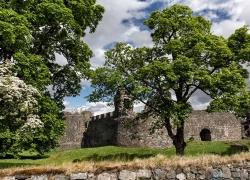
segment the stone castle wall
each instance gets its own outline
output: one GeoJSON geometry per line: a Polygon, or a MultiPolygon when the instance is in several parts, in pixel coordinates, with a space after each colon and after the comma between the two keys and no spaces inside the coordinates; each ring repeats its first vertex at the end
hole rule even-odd
{"type": "MultiPolygon", "coordinates": [[[[151,127],[158,120],[154,117],[150,117],[146,119],[134,120],[135,114],[128,116],[116,117],[114,113],[108,113],[91,117],[91,113],[87,112],[77,113],[73,114],[67,113],[65,115],[67,128],[64,137],[62,138],[61,145],[62,148],[89,147],[93,147],[109,145],[113,145],[133,147],[133,146],[142,147],[163,147],[172,146],[172,141],[168,136],[165,128],[160,128],[153,131],[151,127]]],[[[192,139],[195,140],[201,140],[201,133],[203,129],[209,131],[211,140],[241,140],[241,123],[235,116],[229,113],[208,113],[204,111],[194,111],[190,115],[185,124],[185,136],[186,140],[192,139]]]]}
{"type": "Polygon", "coordinates": [[[152,123],[154,123],[155,119],[151,117],[147,118],[149,119],[141,119],[134,121],[131,119],[124,118],[120,119],[118,127],[117,136],[117,144],[120,146],[129,146],[134,147],[132,146],[141,147],[166,147],[172,145],[172,141],[171,140],[167,134],[166,130],[162,128],[160,129],[156,129],[153,134],[151,128],[152,127],[152,123]]]}
{"type": "Polygon", "coordinates": [[[185,124],[185,134],[187,139],[188,139],[192,138],[196,140],[200,140],[200,134],[201,130],[206,129],[208,129],[211,133],[211,140],[217,140],[215,141],[222,140],[239,140],[242,138],[241,127],[241,121],[234,116],[233,114],[229,113],[222,113],[216,112],[212,113],[208,113],[204,111],[194,111],[187,120],[185,124]]]}
{"type": "Polygon", "coordinates": [[[83,134],[86,130],[87,126],[86,126],[91,119],[92,115],[92,113],[88,112],[74,113],[66,112],[64,113],[65,121],[65,126],[66,126],[64,135],[63,136],[61,139],[60,143],[60,147],[63,149],[79,148],[82,147],[83,138],[83,134]]]}
{"type": "Polygon", "coordinates": [[[107,114],[103,114],[93,117],[92,117],[91,121],[89,121],[87,125],[86,130],[83,135],[84,140],[82,146],[83,147],[94,147],[110,145],[114,145],[118,144],[116,143],[117,125],[118,125],[116,120],[115,122],[114,114],[115,113],[105,113],[107,114]]]}
{"type": "MultiPolygon", "coordinates": [[[[211,140],[241,140],[241,126],[240,122],[233,114],[227,113],[208,113],[204,111],[193,111],[190,115],[185,124],[185,136],[186,140],[201,140],[201,136],[200,134],[203,129],[209,130],[211,134],[211,140]]],[[[119,120],[117,135],[117,141],[118,145],[123,146],[130,146],[153,147],[163,147],[172,146],[172,141],[169,137],[165,128],[161,128],[157,129],[152,134],[152,124],[156,123],[156,118],[150,117],[147,119],[141,119],[136,122],[131,122],[131,119],[123,118],[119,120]]]]}

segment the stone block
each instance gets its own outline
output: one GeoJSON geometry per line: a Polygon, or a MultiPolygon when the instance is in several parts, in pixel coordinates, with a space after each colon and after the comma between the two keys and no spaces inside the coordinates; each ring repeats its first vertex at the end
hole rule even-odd
{"type": "Polygon", "coordinates": [[[6,177],[0,177],[0,179],[5,180],[15,180],[15,177],[13,176],[8,176],[6,177]]]}
{"type": "Polygon", "coordinates": [[[210,179],[216,179],[223,178],[223,173],[221,169],[209,169],[206,174],[207,178],[210,179]]]}
{"type": "Polygon", "coordinates": [[[117,180],[117,174],[113,173],[101,173],[103,174],[99,174],[97,177],[97,180],[117,180]]]}
{"type": "Polygon", "coordinates": [[[223,177],[223,178],[227,179],[231,178],[231,172],[230,168],[226,167],[222,167],[223,177]]]}
{"type": "Polygon", "coordinates": [[[176,175],[176,174],[175,170],[170,170],[167,174],[167,178],[170,179],[175,179],[176,175]]]}
{"type": "Polygon", "coordinates": [[[244,170],[241,170],[241,179],[246,180],[248,179],[248,171],[246,169],[242,169],[244,170]]]}
{"type": "Polygon", "coordinates": [[[27,175],[20,174],[16,175],[15,174],[15,179],[18,180],[28,179],[31,178],[31,175],[27,175]]]}
{"type": "Polygon", "coordinates": [[[87,173],[73,173],[75,174],[71,174],[70,177],[71,180],[86,180],[88,178],[87,173]]]}
{"type": "Polygon", "coordinates": [[[190,170],[193,174],[197,174],[198,172],[196,168],[190,168],[190,170]]]}
{"type": "Polygon", "coordinates": [[[48,180],[48,176],[46,175],[32,175],[30,179],[31,180],[48,180]]]}
{"type": "Polygon", "coordinates": [[[241,176],[241,175],[240,171],[232,171],[231,174],[232,174],[232,178],[240,178],[241,176]]]}
{"type": "Polygon", "coordinates": [[[69,177],[65,175],[61,174],[63,175],[59,174],[54,176],[54,180],[69,180],[69,177]]]}
{"type": "Polygon", "coordinates": [[[183,173],[178,174],[176,175],[176,179],[181,180],[186,180],[186,175],[183,173]]]}
{"type": "Polygon", "coordinates": [[[119,174],[119,180],[136,180],[136,173],[132,171],[124,170],[122,170],[119,174]]]}
{"type": "Polygon", "coordinates": [[[146,180],[147,179],[151,179],[152,175],[152,172],[150,170],[146,169],[140,169],[142,170],[138,170],[137,175],[137,179],[141,179],[146,180]]]}
{"type": "Polygon", "coordinates": [[[96,180],[96,177],[94,173],[88,173],[88,180],[96,180]]]}
{"type": "Polygon", "coordinates": [[[195,179],[196,175],[190,172],[187,172],[186,175],[187,179],[191,179],[189,180],[194,179],[195,179]]]}
{"type": "Polygon", "coordinates": [[[165,170],[159,169],[155,169],[154,172],[154,179],[156,180],[160,180],[167,179],[167,172],[165,170]]]}
{"type": "Polygon", "coordinates": [[[184,173],[187,173],[191,171],[191,168],[189,167],[184,167],[183,170],[184,173]]]}
{"type": "Polygon", "coordinates": [[[199,175],[199,178],[198,179],[202,180],[206,179],[205,175],[199,175]]]}

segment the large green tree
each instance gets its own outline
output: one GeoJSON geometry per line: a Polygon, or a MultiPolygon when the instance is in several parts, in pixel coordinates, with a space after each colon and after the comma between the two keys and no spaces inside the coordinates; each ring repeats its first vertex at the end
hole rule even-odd
{"type": "Polygon", "coordinates": [[[78,94],[81,88],[80,84],[80,80],[85,77],[90,66],[89,60],[93,54],[85,42],[82,40],[87,30],[94,32],[99,21],[101,20],[104,10],[102,6],[96,4],[95,0],[24,0],[9,0],[0,3],[0,57],[1,61],[6,61],[6,59],[14,59],[17,73],[19,77],[41,90],[45,90],[49,84],[54,88],[54,96],[57,101],[62,104],[64,96],[74,96],[78,94]],[[64,56],[67,62],[65,66],[60,66],[56,60],[56,53],[64,56]]]}
{"type": "MultiPolygon", "coordinates": [[[[184,127],[185,121],[192,110],[192,105],[189,100],[198,92],[202,92],[213,99],[218,99],[228,96],[238,94],[246,90],[246,84],[245,80],[248,76],[247,70],[243,67],[242,63],[248,60],[245,56],[248,52],[247,48],[240,50],[243,45],[237,33],[243,29],[239,30],[227,40],[222,37],[211,34],[211,22],[200,16],[195,16],[189,7],[181,5],[175,5],[161,11],[154,12],[145,23],[151,30],[151,34],[154,44],[154,48],[141,47],[143,48],[135,48],[123,43],[118,43],[113,50],[106,52],[106,61],[105,66],[95,70],[92,75],[92,82],[95,90],[90,96],[91,101],[105,100],[109,101],[119,88],[125,88],[134,100],[138,100],[144,103],[147,107],[144,113],[157,115],[162,126],[166,128],[167,133],[172,140],[178,154],[183,155],[186,146],[184,134],[184,127]]],[[[244,26],[243,30],[247,30],[244,26]]]]}
{"type": "MultiPolygon", "coordinates": [[[[10,69],[15,73],[14,75],[22,80],[27,84],[32,86],[39,91],[40,96],[37,98],[38,106],[38,114],[45,127],[35,134],[28,134],[27,138],[23,138],[22,146],[26,149],[32,146],[41,153],[55,146],[59,136],[63,131],[62,115],[61,111],[63,107],[63,98],[66,96],[75,96],[79,94],[81,87],[80,80],[88,75],[90,66],[89,60],[92,56],[92,52],[83,40],[86,31],[93,33],[102,17],[104,11],[103,7],[97,4],[95,0],[7,0],[0,2],[0,63],[3,64],[10,62],[14,65],[10,69]],[[62,66],[56,58],[57,54],[64,56],[66,63],[62,66]],[[53,91],[49,92],[48,87],[52,87],[53,91]]],[[[14,119],[1,118],[1,123],[9,121],[9,125],[14,119]]],[[[9,127],[13,133],[17,129],[9,127]]],[[[4,125],[0,128],[7,128],[4,125]]],[[[10,143],[10,147],[15,145],[10,143]]]]}

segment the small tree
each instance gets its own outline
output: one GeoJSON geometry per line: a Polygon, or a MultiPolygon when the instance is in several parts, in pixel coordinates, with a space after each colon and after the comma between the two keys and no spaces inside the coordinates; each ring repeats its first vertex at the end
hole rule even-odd
{"type": "Polygon", "coordinates": [[[151,113],[160,117],[160,122],[166,129],[169,136],[172,140],[178,154],[183,156],[186,145],[184,138],[184,127],[185,121],[192,110],[192,106],[189,100],[196,92],[200,91],[214,99],[218,99],[226,95],[232,95],[237,94],[246,88],[245,78],[249,77],[247,71],[242,67],[241,62],[235,55],[229,47],[227,40],[211,33],[211,23],[202,17],[198,16],[194,16],[192,10],[186,6],[180,5],[175,5],[162,11],[154,12],[145,23],[152,31],[152,36],[154,44],[154,48],[135,48],[123,43],[118,43],[115,48],[106,53],[106,61],[105,66],[97,69],[93,72],[92,83],[95,90],[90,96],[90,101],[109,100],[113,96],[119,87],[124,87],[133,98],[142,102],[147,106],[147,113],[151,113]]]}
{"type": "Polygon", "coordinates": [[[25,138],[25,134],[37,131],[38,129],[43,128],[44,125],[40,118],[38,114],[39,108],[37,99],[41,96],[37,89],[31,86],[26,84],[21,80],[17,77],[13,76],[10,69],[9,64],[0,64],[0,131],[0,156],[4,156],[8,152],[21,150],[18,145],[25,138]]]}

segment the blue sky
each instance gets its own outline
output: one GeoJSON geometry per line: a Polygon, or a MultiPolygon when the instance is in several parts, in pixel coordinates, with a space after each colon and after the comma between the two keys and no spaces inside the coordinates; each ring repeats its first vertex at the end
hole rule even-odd
{"type": "MultiPolygon", "coordinates": [[[[143,23],[145,19],[149,16],[152,11],[164,9],[165,8],[176,3],[181,3],[189,6],[193,9],[195,13],[204,16],[213,22],[212,30],[215,34],[227,37],[236,29],[244,25],[250,25],[250,12],[248,9],[250,6],[250,0],[97,0],[98,3],[105,7],[105,13],[103,19],[100,23],[95,33],[87,35],[84,39],[93,51],[94,56],[91,60],[92,67],[95,68],[104,64],[104,52],[113,47],[116,42],[127,42],[137,47],[142,46],[152,46],[152,43],[149,30],[143,23]]],[[[83,88],[79,96],[75,97],[66,97],[64,103],[67,110],[79,109],[90,110],[95,114],[99,114],[108,111],[112,111],[112,107],[108,107],[106,103],[101,102],[97,103],[89,103],[84,97],[90,94],[92,90],[90,82],[83,80],[82,85],[83,88]]],[[[197,109],[201,109],[205,107],[208,102],[208,98],[203,96],[202,94],[198,94],[191,100],[193,105],[197,109]]],[[[64,59],[59,57],[59,61],[63,64],[64,59]]]]}

